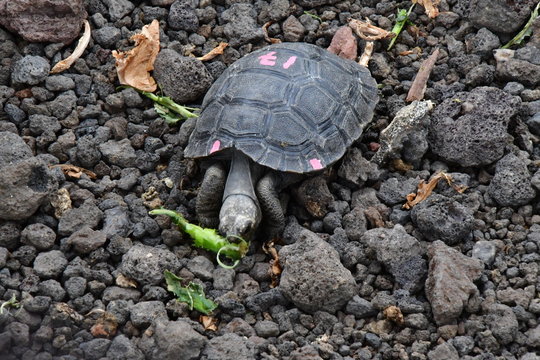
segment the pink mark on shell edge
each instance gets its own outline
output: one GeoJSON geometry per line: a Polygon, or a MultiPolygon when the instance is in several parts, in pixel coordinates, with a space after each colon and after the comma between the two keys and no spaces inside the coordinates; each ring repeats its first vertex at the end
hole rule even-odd
{"type": "Polygon", "coordinates": [[[277,52],[273,51],[259,57],[257,58],[261,60],[258,62],[262,65],[273,66],[276,64],[277,57],[273,55],[277,52]]]}
{"type": "Polygon", "coordinates": [[[313,169],[315,170],[319,170],[323,168],[323,167],[320,160],[315,158],[311,159],[310,158],[309,162],[313,169]]]}
{"type": "Polygon", "coordinates": [[[286,69],[287,69],[294,64],[297,58],[297,56],[292,56],[283,64],[283,68],[286,69]]]}
{"type": "Polygon", "coordinates": [[[219,150],[221,144],[219,140],[216,140],[213,144],[211,150],[210,149],[210,154],[215,152],[219,150]]]}

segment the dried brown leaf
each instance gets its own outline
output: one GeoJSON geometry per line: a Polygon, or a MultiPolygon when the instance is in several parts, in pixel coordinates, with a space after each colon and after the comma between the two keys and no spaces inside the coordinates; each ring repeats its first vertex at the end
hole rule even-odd
{"type": "Polygon", "coordinates": [[[52,167],[58,167],[62,170],[65,175],[73,178],[77,178],[77,179],[81,177],[83,173],[85,174],[92,179],[96,179],[97,177],[95,173],[91,171],[74,165],[68,164],[60,164],[56,165],[49,166],[52,167]]]}
{"type": "Polygon", "coordinates": [[[199,322],[203,325],[205,331],[206,330],[213,331],[217,331],[217,318],[210,316],[205,315],[201,315],[199,318],[199,322]]]}
{"type": "Polygon", "coordinates": [[[91,30],[89,22],[86,20],[84,20],[84,31],[83,35],[79,40],[76,47],[71,55],[65,59],[60,61],[51,69],[50,73],[53,74],[59,73],[70,68],[71,65],[81,56],[88,45],[91,38],[91,30]]]}
{"type": "Polygon", "coordinates": [[[153,92],[157,89],[157,85],[154,79],[148,73],[154,69],[154,62],[160,49],[159,32],[159,20],[153,20],[151,24],[147,25],[142,28],[141,32],[132,36],[131,40],[135,42],[135,47],[129,51],[123,52],[112,51],[112,55],[116,58],[116,68],[120,84],[128,85],[143,91],[153,92]]]}
{"type": "Polygon", "coordinates": [[[364,21],[356,19],[349,19],[348,25],[352,28],[359,37],[365,40],[369,41],[373,41],[388,38],[395,36],[395,34],[373,25],[368,21],[364,21]]]}
{"type": "Polygon", "coordinates": [[[105,311],[96,321],[90,330],[91,334],[95,337],[112,338],[116,333],[118,325],[118,321],[115,316],[111,313],[105,311]]]}
{"type": "Polygon", "coordinates": [[[441,0],[412,0],[413,3],[417,3],[423,6],[428,17],[433,18],[437,17],[439,15],[439,11],[437,7],[439,5],[440,1],[441,0]]]}
{"type": "Polygon", "coordinates": [[[279,263],[279,258],[277,250],[276,251],[274,240],[271,240],[263,245],[263,250],[273,258],[270,262],[270,268],[271,282],[270,287],[273,288],[277,287],[279,283],[279,278],[281,274],[282,269],[279,263]]]}
{"type": "Polygon", "coordinates": [[[341,26],[336,32],[333,37],[330,45],[327,50],[343,58],[351,60],[355,60],[357,56],[357,43],[356,39],[353,34],[351,27],[347,26],[341,26]]]}
{"type": "Polygon", "coordinates": [[[119,274],[115,280],[116,284],[117,285],[124,288],[129,288],[129,287],[133,288],[137,288],[137,282],[134,280],[123,275],[124,274],[119,274]]]}
{"type": "Polygon", "coordinates": [[[424,95],[431,72],[437,60],[439,53],[439,48],[436,48],[432,54],[424,61],[420,67],[418,72],[412,84],[407,96],[406,101],[411,102],[417,100],[422,100],[424,97],[424,95]]]}
{"type": "Polygon", "coordinates": [[[418,190],[416,194],[412,193],[406,196],[407,201],[402,207],[406,209],[410,209],[417,204],[424,200],[431,195],[433,189],[437,186],[438,182],[442,179],[446,180],[448,184],[456,191],[462,193],[468,188],[465,186],[459,186],[454,183],[452,177],[444,172],[440,172],[433,176],[427,183],[422,180],[418,186],[418,190]]]}
{"type": "Polygon", "coordinates": [[[268,27],[274,23],[271,21],[269,21],[263,25],[262,28],[265,40],[266,41],[272,44],[279,43],[281,43],[281,40],[276,38],[270,38],[268,34],[268,27]]]}
{"type": "Polygon", "coordinates": [[[371,206],[364,210],[364,214],[369,223],[371,228],[384,228],[385,226],[385,222],[382,215],[379,210],[375,207],[371,206]]]}
{"type": "Polygon", "coordinates": [[[402,313],[399,307],[395,306],[388,306],[383,310],[383,314],[385,318],[394,322],[399,325],[402,325],[404,322],[404,318],[402,313]]]}
{"type": "Polygon", "coordinates": [[[219,55],[223,54],[224,49],[228,46],[228,43],[222,42],[219,45],[203,56],[201,57],[196,58],[201,61],[206,61],[210,60],[219,55]]]}

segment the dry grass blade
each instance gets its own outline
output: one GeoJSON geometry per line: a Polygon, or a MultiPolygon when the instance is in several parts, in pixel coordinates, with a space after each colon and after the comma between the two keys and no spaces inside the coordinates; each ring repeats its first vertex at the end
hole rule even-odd
{"type": "Polygon", "coordinates": [[[365,40],[370,41],[380,40],[382,39],[394,37],[393,33],[373,25],[368,22],[356,19],[349,19],[348,25],[352,28],[359,37],[365,40]]]}
{"type": "Polygon", "coordinates": [[[412,0],[413,3],[417,3],[424,7],[425,11],[428,16],[428,17],[433,18],[437,17],[439,15],[439,11],[437,7],[439,5],[440,1],[441,0],[412,0]]]}
{"type": "Polygon", "coordinates": [[[201,57],[196,58],[201,61],[207,61],[212,59],[219,55],[223,54],[224,49],[228,46],[228,43],[222,42],[219,45],[203,56],[201,57]]]}
{"type": "Polygon", "coordinates": [[[157,89],[157,85],[154,79],[148,73],[154,69],[154,62],[160,49],[159,32],[159,20],[154,20],[151,24],[143,27],[140,33],[132,36],[131,40],[135,42],[135,47],[129,51],[123,52],[113,51],[112,54],[116,60],[116,66],[119,82],[124,85],[128,85],[143,91],[153,92],[157,89]]]}
{"type": "Polygon", "coordinates": [[[282,269],[279,263],[279,258],[277,250],[275,248],[274,240],[271,240],[263,245],[263,249],[265,253],[270,255],[273,258],[270,263],[270,267],[271,283],[270,287],[273,288],[277,287],[279,283],[279,277],[282,271],[282,269]]]}
{"type": "Polygon", "coordinates": [[[217,318],[210,316],[205,315],[201,315],[199,318],[199,322],[203,325],[205,331],[206,330],[213,331],[217,331],[217,318]]]}
{"type": "Polygon", "coordinates": [[[263,25],[262,28],[265,40],[266,41],[272,44],[279,43],[281,43],[281,40],[276,38],[270,38],[268,34],[268,27],[274,23],[271,21],[269,21],[263,25]]]}
{"type": "Polygon", "coordinates": [[[51,70],[50,73],[53,74],[59,73],[70,68],[70,67],[84,52],[89,43],[91,36],[91,30],[89,22],[86,19],[84,22],[84,34],[79,40],[76,47],[71,55],[57,63],[51,70]]]}
{"type": "Polygon", "coordinates": [[[411,102],[417,100],[422,100],[425,92],[430,75],[437,60],[439,53],[439,48],[437,48],[422,64],[412,84],[407,96],[406,101],[411,102]]]}
{"type": "Polygon", "coordinates": [[[460,193],[462,193],[468,188],[465,186],[459,186],[454,183],[452,177],[444,172],[440,172],[435,175],[426,183],[425,181],[421,181],[418,186],[418,190],[416,194],[414,193],[407,195],[407,201],[402,207],[406,209],[410,209],[414,206],[428,198],[431,194],[433,190],[441,179],[446,180],[449,185],[455,190],[460,193]]]}
{"type": "Polygon", "coordinates": [[[85,174],[92,179],[96,179],[97,175],[91,171],[74,165],[66,164],[60,164],[56,165],[49,166],[52,167],[58,167],[62,170],[65,175],[73,178],[77,178],[77,179],[81,177],[83,173],[85,174]]]}

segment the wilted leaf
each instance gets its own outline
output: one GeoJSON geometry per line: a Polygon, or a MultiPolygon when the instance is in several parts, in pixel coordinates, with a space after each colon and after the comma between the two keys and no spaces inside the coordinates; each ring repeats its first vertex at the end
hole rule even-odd
{"type": "Polygon", "coordinates": [[[394,322],[399,325],[402,325],[404,322],[404,318],[402,313],[399,307],[395,306],[388,306],[383,310],[383,314],[385,318],[394,322]]]}
{"type": "Polygon", "coordinates": [[[271,282],[270,287],[273,288],[277,287],[279,283],[279,278],[281,274],[282,270],[279,262],[279,258],[277,250],[275,249],[275,245],[273,239],[263,245],[263,249],[265,253],[270,255],[273,259],[270,262],[270,268],[271,282]]]}
{"type": "Polygon", "coordinates": [[[118,286],[125,288],[129,288],[129,287],[133,288],[137,288],[137,284],[136,281],[123,275],[124,274],[119,274],[116,279],[115,281],[118,286]]]}
{"type": "Polygon", "coordinates": [[[334,54],[346,59],[355,60],[357,56],[357,42],[352,32],[352,29],[348,26],[343,26],[338,29],[333,37],[330,46],[326,49],[334,54]]]}
{"type": "Polygon", "coordinates": [[[199,320],[202,324],[205,330],[216,331],[217,331],[217,318],[209,316],[203,315],[202,314],[199,318],[199,320]]]}
{"type": "Polygon", "coordinates": [[[109,338],[113,337],[116,333],[118,325],[118,321],[112,313],[104,311],[100,317],[96,321],[90,330],[91,334],[95,337],[100,337],[109,338]]]}
{"type": "Polygon", "coordinates": [[[439,11],[437,7],[439,5],[440,1],[441,0],[412,0],[413,3],[417,3],[423,6],[428,17],[433,18],[437,17],[439,13],[439,11]]]}
{"type": "Polygon", "coordinates": [[[438,182],[442,179],[446,180],[448,184],[458,192],[462,193],[468,188],[465,186],[459,186],[454,184],[451,176],[443,172],[440,172],[433,176],[427,183],[422,180],[419,184],[417,193],[412,193],[406,196],[407,202],[402,207],[406,209],[410,209],[417,204],[424,200],[431,195],[433,189],[437,186],[438,182]]]}
{"type": "Polygon", "coordinates": [[[95,173],[86,169],[74,165],[68,164],[57,164],[59,165],[54,165],[50,166],[51,168],[55,167],[59,167],[62,170],[65,175],[74,178],[80,178],[83,173],[85,174],[92,179],[96,179],[97,177],[95,173]]]}
{"type": "Polygon", "coordinates": [[[188,304],[191,309],[195,309],[204,314],[208,315],[214,311],[218,306],[211,300],[206,298],[202,286],[198,284],[191,282],[185,287],[181,286],[182,279],[167,270],[164,273],[165,280],[167,284],[167,290],[177,295],[177,300],[188,304]]]}
{"type": "Polygon", "coordinates": [[[272,44],[279,43],[281,43],[281,40],[276,38],[270,38],[268,34],[268,27],[273,23],[272,21],[268,21],[268,22],[264,24],[262,28],[265,40],[266,41],[272,44]]]}
{"type": "Polygon", "coordinates": [[[348,25],[352,28],[359,37],[365,40],[370,41],[380,40],[385,38],[389,38],[395,36],[392,32],[387,31],[371,24],[369,22],[356,19],[349,19],[348,25]]]}
{"type": "Polygon", "coordinates": [[[210,60],[219,55],[223,54],[224,49],[228,46],[228,43],[222,42],[208,53],[201,57],[196,58],[201,61],[205,61],[210,60]]]}
{"type": "Polygon", "coordinates": [[[51,69],[50,73],[55,74],[63,71],[69,69],[72,64],[83,54],[85,50],[88,45],[91,38],[91,30],[89,22],[86,20],[84,20],[84,32],[83,36],[79,40],[77,45],[72,54],[65,59],[60,61],[51,69]]]}
{"type": "Polygon", "coordinates": [[[116,58],[116,65],[119,81],[122,84],[129,85],[144,91],[152,92],[157,89],[157,85],[154,79],[148,73],[154,69],[154,62],[160,49],[159,34],[159,20],[153,20],[151,24],[143,27],[141,33],[132,36],[131,40],[135,42],[135,47],[129,51],[123,52],[112,51],[112,55],[116,58]]]}

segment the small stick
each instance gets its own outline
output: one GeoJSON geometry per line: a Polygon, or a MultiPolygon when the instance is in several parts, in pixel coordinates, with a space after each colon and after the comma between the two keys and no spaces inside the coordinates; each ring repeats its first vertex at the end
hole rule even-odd
{"type": "Polygon", "coordinates": [[[91,29],[88,21],[86,19],[84,22],[84,28],[85,28],[83,36],[80,39],[75,49],[72,54],[65,59],[60,61],[54,66],[50,72],[51,74],[55,74],[66,70],[81,56],[88,45],[91,37],[91,29]]]}
{"type": "Polygon", "coordinates": [[[374,42],[372,41],[366,41],[366,44],[363,52],[358,62],[361,66],[367,67],[372,55],[374,47],[374,42]]]}
{"type": "Polygon", "coordinates": [[[432,70],[438,57],[439,53],[438,47],[422,64],[412,84],[407,96],[406,101],[411,102],[417,100],[422,100],[427,86],[427,82],[430,76],[432,70]]]}

